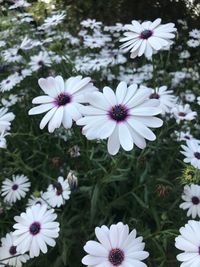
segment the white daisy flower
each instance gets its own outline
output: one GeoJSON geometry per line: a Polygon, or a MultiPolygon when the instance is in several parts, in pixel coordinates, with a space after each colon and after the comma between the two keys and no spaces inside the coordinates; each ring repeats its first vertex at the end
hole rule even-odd
{"type": "Polygon", "coordinates": [[[122,42],[126,42],[120,47],[127,53],[130,49],[131,54],[131,58],[139,57],[144,54],[148,58],[152,56],[153,52],[160,50],[167,46],[171,43],[171,39],[175,37],[175,34],[172,32],[176,32],[176,29],[174,23],[161,24],[161,19],[159,18],[154,21],[146,21],[141,24],[135,20],[132,21],[132,24],[127,24],[124,28],[130,31],[124,32],[125,37],[119,40],[122,42]]]}
{"type": "Polygon", "coordinates": [[[151,99],[159,99],[160,102],[160,106],[159,106],[162,110],[162,114],[169,113],[174,106],[175,106],[177,99],[173,94],[172,96],[173,91],[171,90],[167,90],[167,86],[161,86],[161,87],[153,89],[152,88],[152,92],[149,97],[151,99]]]}
{"type": "Polygon", "coordinates": [[[36,46],[42,45],[41,44],[41,42],[36,40],[31,39],[26,36],[25,36],[23,40],[22,41],[21,46],[20,44],[20,49],[25,50],[29,50],[36,46]]]}
{"type": "Polygon", "coordinates": [[[178,255],[177,256],[177,260],[183,263],[179,266],[184,267],[196,267],[200,266],[200,222],[198,221],[190,220],[185,226],[180,228],[180,234],[175,240],[175,244],[176,248],[183,251],[184,252],[178,255]]]}
{"type": "Polygon", "coordinates": [[[11,121],[13,121],[15,117],[14,113],[12,112],[8,112],[8,109],[6,108],[0,108],[0,132],[4,132],[10,129],[11,121]]]}
{"type": "Polygon", "coordinates": [[[56,128],[60,128],[61,124],[67,129],[72,127],[72,120],[75,121],[81,117],[81,114],[79,110],[80,103],[83,103],[87,101],[87,95],[98,89],[92,85],[90,77],[82,78],[82,76],[70,77],[65,83],[61,76],[55,76],[57,77],[40,78],[38,82],[40,86],[46,95],[40,96],[33,99],[32,104],[41,104],[38,106],[33,108],[29,111],[29,115],[41,114],[48,111],[41,121],[40,125],[40,129],[43,129],[48,123],[48,128],[49,132],[53,132],[56,128]]]}
{"type": "Polygon", "coordinates": [[[196,29],[193,29],[193,30],[189,32],[189,36],[197,39],[200,39],[200,30],[196,29]]]}
{"type": "Polygon", "coordinates": [[[159,106],[159,101],[156,99],[148,99],[152,89],[144,87],[139,88],[135,83],[128,87],[125,82],[120,82],[116,90],[115,94],[112,89],[108,87],[103,87],[103,93],[99,92],[95,92],[89,95],[88,98],[89,106],[85,106],[81,108],[82,112],[85,116],[77,121],[77,125],[83,125],[83,133],[89,140],[98,139],[104,139],[108,138],[108,144],[107,142],[108,152],[112,155],[117,154],[121,145],[124,150],[129,151],[133,149],[134,144],[143,150],[146,146],[145,139],[152,141],[156,139],[155,135],[148,127],[156,128],[161,127],[163,123],[161,119],[154,117],[154,116],[162,112],[159,106]]]}
{"type": "Polygon", "coordinates": [[[94,19],[86,19],[88,20],[83,20],[81,23],[82,26],[86,28],[94,29],[98,29],[102,26],[102,22],[99,22],[94,19]]]}
{"type": "Polygon", "coordinates": [[[111,225],[110,229],[104,225],[101,227],[95,227],[95,233],[97,238],[99,242],[93,241],[88,241],[84,247],[84,249],[89,255],[86,256],[81,260],[84,265],[96,267],[98,266],[113,267],[117,266],[119,267],[124,266],[147,267],[147,265],[140,261],[145,259],[149,256],[148,252],[144,251],[145,243],[142,242],[143,238],[141,237],[136,237],[137,232],[134,228],[129,234],[129,227],[121,222],[111,225]]]}
{"type": "Polygon", "coordinates": [[[54,221],[57,217],[52,208],[48,210],[46,205],[36,205],[27,208],[25,213],[24,211],[20,216],[15,216],[14,219],[17,223],[12,227],[16,230],[13,233],[14,236],[16,236],[16,240],[14,241],[14,245],[18,247],[18,251],[23,254],[26,252],[29,252],[31,258],[39,256],[40,252],[47,253],[47,245],[53,247],[57,244],[54,239],[58,237],[60,228],[59,227],[59,223],[54,221]]]}
{"type": "Polygon", "coordinates": [[[2,92],[9,91],[14,88],[17,84],[21,82],[21,78],[15,73],[15,74],[10,75],[5,79],[0,82],[0,91],[2,92]]]}
{"type": "Polygon", "coordinates": [[[27,192],[28,192],[31,184],[26,176],[22,175],[13,175],[11,180],[7,178],[3,181],[2,185],[1,194],[4,198],[4,201],[9,203],[10,204],[14,203],[18,200],[25,197],[27,192]]]}
{"type": "Polygon", "coordinates": [[[21,267],[23,262],[24,264],[29,258],[28,254],[20,255],[19,254],[17,246],[14,246],[14,240],[16,239],[12,232],[6,234],[6,237],[2,238],[1,238],[0,257],[0,267],[5,267],[5,265],[17,267],[21,267]]]}
{"type": "Polygon", "coordinates": [[[0,135],[0,148],[6,149],[7,147],[7,142],[5,138],[5,136],[9,135],[11,134],[5,131],[3,131],[0,135]]]}
{"type": "Polygon", "coordinates": [[[65,181],[63,177],[59,176],[57,180],[54,184],[50,184],[46,192],[42,194],[42,198],[51,206],[49,207],[60,207],[60,206],[65,204],[66,200],[68,200],[70,197],[71,192],[70,189],[69,184],[67,178],[65,181]]]}
{"type": "Polygon", "coordinates": [[[190,140],[195,138],[191,135],[190,131],[185,131],[187,132],[183,131],[176,131],[174,132],[177,138],[177,141],[185,141],[190,140]]]}
{"type": "Polygon", "coordinates": [[[47,52],[45,51],[40,51],[38,55],[31,56],[31,61],[29,63],[30,67],[32,71],[36,71],[45,66],[50,67],[52,63],[50,58],[47,52]]]}
{"type": "Polygon", "coordinates": [[[56,26],[62,22],[66,15],[65,12],[61,12],[60,14],[56,14],[51,17],[46,18],[44,21],[44,22],[41,26],[42,29],[49,29],[51,27],[56,26]]]}
{"type": "Polygon", "coordinates": [[[200,45],[200,41],[195,39],[191,39],[187,41],[187,45],[190,47],[196,48],[197,47],[200,45]]]}
{"type": "Polygon", "coordinates": [[[179,207],[185,210],[189,210],[187,212],[187,216],[192,216],[193,219],[197,217],[197,216],[200,217],[200,186],[195,184],[190,184],[192,185],[185,185],[183,195],[182,193],[182,198],[185,202],[181,204],[180,205],[179,207]]]}
{"type": "Polygon", "coordinates": [[[197,112],[193,112],[191,109],[189,104],[185,104],[187,105],[177,105],[171,110],[172,114],[176,120],[177,123],[181,123],[179,122],[185,120],[187,121],[190,121],[195,119],[197,115],[197,112]]]}
{"type": "Polygon", "coordinates": [[[22,56],[18,54],[18,48],[10,48],[2,52],[2,56],[3,56],[5,62],[10,62],[8,63],[15,62],[21,62],[22,60],[22,56]]]}
{"type": "Polygon", "coordinates": [[[187,145],[188,146],[182,145],[181,146],[183,150],[183,151],[180,152],[185,156],[184,162],[186,163],[189,163],[194,167],[198,169],[200,169],[200,141],[195,139],[191,140],[186,141],[187,145]]]}
{"type": "MultiPolygon", "coordinates": [[[[36,197],[33,195],[32,194],[28,200],[27,206],[30,207],[30,206],[39,205],[37,204],[42,205],[47,205],[46,201],[41,197],[36,197]]],[[[42,192],[41,195],[43,194],[42,192]]]]}
{"type": "Polygon", "coordinates": [[[13,0],[14,4],[8,8],[11,9],[15,9],[19,7],[21,8],[22,7],[29,7],[31,4],[24,0],[13,0]]]}

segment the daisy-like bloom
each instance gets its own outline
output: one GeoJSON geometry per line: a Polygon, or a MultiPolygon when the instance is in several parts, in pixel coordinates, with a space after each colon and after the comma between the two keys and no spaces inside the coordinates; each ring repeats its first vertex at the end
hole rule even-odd
{"type": "Polygon", "coordinates": [[[95,29],[99,29],[101,27],[102,23],[103,22],[98,22],[94,19],[86,19],[88,20],[83,20],[81,23],[82,26],[86,28],[89,28],[94,30],[95,29]]]}
{"type": "Polygon", "coordinates": [[[189,36],[197,39],[200,39],[200,30],[196,29],[193,29],[193,30],[189,32],[189,36]]]}
{"type": "Polygon", "coordinates": [[[13,75],[10,75],[5,79],[0,82],[0,91],[2,92],[9,91],[15,87],[20,81],[21,83],[21,79],[18,75],[14,74],[11,74],[13,75]]]}
{"type": "Polygon", "coordinates": [[[180,205],[180,209],[181,208],[185,210],[189,210],[187,212],[187,216],[192,216],[193,219],[197,217],[197,216],[200,217],[200,186],[195,184],[190,184],[192,185],[185,185],[183,195],[182,193],[182,198],[185,202],[180,205]]]}
{"type": "Polygon", "coordinates": [[[89,140],[98,139],[104,139],[108,138],[108,144],[107,142],[108,152],[112,155],[117,154],[121,145],[124,150],[129,151],[133,149],[134,143],[143,150],[146,146],[145,139],[152,141],[156,139],[155,135],[148,127],[158,128],[162,126],[162,120],[153,116],[161,113],[161,109],[159,107],[160,102],[156,99],[148,99],[152,89],[144,87],[139,88],[135,83],[128,87],[125,82],[120,82],[116,90],[115,94],[112,89],[108,87],[103,87],[103,93],[99,92],[95,92],[88,96],[88,101],[91,105],[82,107],[82,112],[85,116],[77,121],[77,125],[83,126],[83,133],[89,140]]]}
{"type": "Polygon", "coordinates": [[[160,107],[162,110],[162,114],[169,113],[174,106],[175,106],[177,99],[173,94],[172,96],[173,91],[171,90],[167,90],[167,86],[161,86],[161,87],[153,89],[149,97],[151,99],[159,99],[160,103],[160,107]]]}
{"type": "MultiPolygon", "coordinates": [[[[39,205],[37,204],[42,205],[46,205],[47,204],[43,198],[41,197],[36,197],[33,195],[31,195],[31,196],[28,200],[27,206],[29,207],[35,205],[39,205]]],[[[42,196],[42,193],[41,194],[42,196]]]]}
{"type": "Polygon", "coordinates": [[[42,194],[42,198],[51,206],[49,207],[60,207],[60,206],[65,204],[66,200],[67,200],[70,198],[71,190],[70,192],[70,188],[67,178],[65,181],[63,177],[59,176],[57,180],[54,184],[50,184],[46,192],[42,194]]]}
{"type": "Polygon", "coordinates": [[[185,120],[190,121],[195,119],[197,115],[197,112],[193,112],[191,109],[189,104],[185,104],[187,105],[177,105],[171,110],[172,114],[176,120],[177,123],[181,123],[179,122],[185,120]]]}
{"type": "Polygon", "coordinates": [[[45,51],[40,51],[38,55],[32,56],[31,57],[31,61],[29,62],[30,68],[33,70],[31,71],[36,71],[41,68],[45,66],[50,67],[52,63],[50,58],[47,52],[45,51]]]}
{"type": "Polygon", "coordinates": [[[16,238],[13,244],[18,247],[18,251],[22,254],[29,252],[31,258],[40,256],[40,249],[43,253],[47,253],[47,245],[53,247],[57,244],[54,239],[58,237],[60,228],[59,227],[59,223],[54,221],[57,217],[52,208],[48,210],[46,205],[36,205],[27,208],[25,213],[24,211],[20,216],[15,216],[14,219],[17,223],[12,227],[16,230],[12,233],[16,238]]]}
{"type": "Polygon", "coordinates": [[[200,266],[200,234],[199,236],[200,228],[200,221],[190,220],[185,226],[180,228],[180,234],[175,240],[175,247],[178,249],[183,251],[184,252],[178,255],[177,256],[177,260],[183,263],[179,266],[184,267],[196,267],[200,266]]]}
{"type": "Polygon", "coordinates": [[[65,128],[71,128],[72,124],[72,120],[76,121],[77,119],[81,118],[81,114],[79,110],[80,103],[87,102],[87,95],[98,89],[92,85],[90,77],[82,78],[82,76],[70,77],[65,83],[61,76],[54,77],[42,78],[38,81],[39,85],[46,95],[40,96],[33,99],[32,104],[41,104],[38,106],[33,108],[29,111],[29,115],[41,114],[48,111],[41,121],[40,125],[40,129],[43,129],[48,123],[48,128],[49,132],[53,132],[57,128],[59,128],[62,123],[65,128]]]}
{"type": "Polygon", "coordinates": [[[4,201],[9,203],[10,204],[14,203],[18,200],[25,197],[27,192],[28,192],[31,184],[26,176],[22,175],[13,175],[11,180],[7,178],[3,181],[2,185],[1,194],[4,198],[4,201]]]}
{"type": "Polygon", "coordinates": [[[5,131],[3,131],[0,135],[0,148],[6,149],[7,147],[7,142],[5,138],[5,136],[9,135],[11,134],[5,131]]]}
{"type": "Polygon", "coordinates": [[[181,145],[183,151],[180,152],[185,156],[184,162],[187,163],[191,163],[192,166],[198,169],[200,169],[200,141],[195,139],[191,140],[186,141],[187,146],[183,145],[181,145]]]}
{"type": "Polygon", "coordinates": [[[176,32],[176,29],[174,23],[161,24],[161,19],[159,18],[154,21],[146,21],[141,24],[135,20],[132,21],[132,24],[128,24],[123,28],[130,31],[124,32],[125,37],[119,40],[122,42],[126,42],[120,47],[127,53],[130,49],[131,54],[131,58],[135,58],[135,57],[144,55],[148,58],[152,56],[153,52],[162,49],[167,46],[171,43],[171,39],[175,37],[175,34],[172,32],[176,32]]]}
{"type": "Polygon", "coordinates": [[[1,108],[0,111],[0,132],[5,132],[5,131],[10,129],[11,121],[13,121],[15,117],[14,113],[10,112],[9,113],[7,108],[1,108]]]}
{"type": "Polygon", "coordinates": [[[51,27],[56,26],[62,22],[66,15],[65,12],[61,12],[60,14],[56,14],[51,17],[46,18],[42,26],[40,27],[43,29],[49,29],[49,27],[51,27]]]}
{"type": "Polygon", "coordinates": [[[190,47],[196,48],[197,47],[200,45],[200,41],[195,39],[191,39],[187,41],[187,45],[190,47]]]}
{"type": "Polygon", "coordinates": [[[40,45],[42,43],[39,41],[31,39],[26,36],[25,36],[23,40],[22,41],[21,46],[20,44],[20,49],[25,50],[29,50],[36,46],[40,45]]]}
{"type": "Polygon", "coordinates": [[[5,62],[9,63],[14,62],[21,62],[22,58],[22,56],[18,54],[18,48],[10,48],[2,52],[2,56],[3,56],[5,62]]]}
{"type": "Polygon", "coordinates": [[[144,250],[145,245],[142,237],[136,237],[137,232],[134,228],[129,234],[129,227],[121,222],[118,223],[111,225],[110,229],[104,225],[100,227],[95,227],[95,233],[97,238],[99,242],[93,241],[88,241],[84,247],[84,250],[89,254],[82,259],[82,263],[85,265],[95,267],[95,266],[114,267],[130,266],[141,267],[147,267],[147,265],[140,261],[146,259],[150,254],[144,250]]]}
{"type": "Polygon", "coordinates": [[[14,240],[16,239],[12,232],[6,234],[6,237],[5,237],[1,239],[0,256],[0,267],[5,267],[5,265],[17,267],[21,267],[23,262],[24,264],[29,258],[28,254],[20,255],[19,254],[17,246],[14,246],[14,240]]]}
{"type": "Polygon", "coordinates": [[[14,4],[8,8],[11,9],[15,9],[19,7],[21,8],[22,7],[29,7],[31,4],[24,0],[13,0],[14,4]]]}

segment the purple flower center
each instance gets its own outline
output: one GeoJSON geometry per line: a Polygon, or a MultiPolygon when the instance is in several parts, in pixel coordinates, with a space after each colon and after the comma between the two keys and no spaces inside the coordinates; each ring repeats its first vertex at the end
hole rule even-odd
{"type": "Polygon", "coordinates": [[[147,39],[152,36],[153,32],[150,30],[146,30],[142,31],[142,33],[140,34],[140,38],[143,39],[147,39]]]}
{"type": "Polygon", "coordinates": [[[192,202],[194,205],[198,205],[200,202],[199,198],[195,196],[192,197],[192,202]]]}
{"type": "Polygon", "coordinates": [[[10,83],[10,80],[8,80],[7,79],[6,84],[10,83]]]}
{"type": "Polygon", "coordinates": [[[195,152],[194,155],[199,161],[200,158],[200,153],[199,152],[195,152]]]}
{"type": "Polygon", "coordinates": [[[38,200],[35,204],[35,205],[39,204],[40,206],[42,204],[40,200],[38,200]]]}
{"type": "Polygon", "coordinates": [[[40,232],[41,226],[39,222],[35,222],[33,223],[32,223],[29,229],[29,230],[32,235],[36,235],[40,232]]]}
{"type": "Polygon", "coordinates": [[[39,61],[38,62],[39,67],[40,66],[44,66],[44,62],[41,60],[39,61]]]}
{"type": "Polygon", "coordinates": [[[178,115],[182,117],[185,117],[186,115],[187,114],[183,112],[179,112],[178,115]]]}
{"type": "Polygon", "coordinates": [[[151,99],[159,99],[160,97],[160,95],[156,93],[152,93],[149,97],[151,99]]]}
{"type": "Polygon", "coordinates": [[[54,186],[56,189],[56,195],[59,196],[63,193],[63,189],[61,184],[58,182],[57,181],[54,185],[54,186]]]}
{"type": "Polygon", "coordinates": [[[9,252],[11,255],[15,255],[17,253],[16,248],[16,246],[11,246],[9,250],[9,252]]]}
{"type": "Polygon", "coordinates": [[[67,94],[63,93],[61,93],[56,99],[56,104],[59,106],[64,106],[69,103],[71,102],[71,96],[67,94]]]}
{"type": "Polygon", "coordinates": [[[200,256],[200,246],[199,248],[199,251],[198,252],[200,256]]]}
{"type": "Polygon", "coordinates": [[[115,105],[109,112],[109,116],[114,120],[118,122],[124,121],[127,118],[128,114],[128,110],[125,106],[121,105],[115,105]]]}
{"type": "Polygon", "coordinates": [[[115,266],[121,265],[121,264],[124,260],[124,253],[121,249],[115,248],[117,249],[112,249],[109,253],[109,254],[108,258],[111,264],[115,266]]]}
{"type": "Polygon", "coordinates": [[[15,183],[12,187],[12,191],[13,189],[14,191],[18,189],[18,185],[16,184],[15,183]]]}

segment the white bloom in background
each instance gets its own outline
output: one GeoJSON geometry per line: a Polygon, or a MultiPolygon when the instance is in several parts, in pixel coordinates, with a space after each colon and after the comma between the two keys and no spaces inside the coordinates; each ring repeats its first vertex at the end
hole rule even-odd
{"type": "MultiPolygon", "coordinates": [[[[39,204],[40,205],[47,205],[46,201],[41,197],[36,197],[33,195],[31,195],[31,196],[28,200],[27,206],[29,207],[35,205],[39,204]]],[[[41,196],[43,194],[41,191],[41,196]]]]}
{"type": "Polygon", "coordinates": [[[197,47],[200,45],[200,41],[195,39],[191,39],[187,41],[187,45],[190,47],[196,48],[197,47]]]}
{"type": "Polygon", "coordinates": [[[183,251],[184,252],[178,255],[177,256],[177,260],[181,262],[182,262],[180,266],[181,267],[196,267],[200,266],[200,222],[198,221],[190,220],[185,226],[180,228],[180,234],[175,240],[175,247],[178,249],[183,251]]]}
{"type": "Polygon", "coordinates": [[[200,105],[200,96],[198,96],[197,99],[197,104],[200,105]]]}
{"type": "Polygon", "coordinates": [[[152,88],[152,92],[149,97],[151,99],[158,99],[160,102],[160,106],[159,106],[162,110],[162,114],[169,113],[174,106],[175,106],[177,99],[172,93],[174,92],[171,90],[167,90],[167,86],[161,86],[161,87],[153,89],[152,88]]]}
{"type": "Polygon", "coordinates": [[[12,233],[16,238],[13,244],[18,247],[18,251],[23,254],[26,252],[29,252],[31,258],[39,256],[40,252],[47,253],[47,245],[53,247],[57,244],[54,239],[58,237],[60,228],[59,227],[59,223],[54,221],[57,217],[53,209],[48,210],[46,205],[36,205],[27,208],[25,213],[24,211],[20,216],[15,216],[14,219],[17,223],[12,227],[16,230],[12,233]]]}
{"type": "Polygon", "coordinates": [[[27,192],[29,191],[30,187],[31,184],[26,176],[22,175],[13,175],[11,180],[7,178],[3,181],[1,190],[1,194],[4,198],[4,202],[8,202],[10,204],[14,203],[18,200],[25,197],[27,192]]]}
{"type": "Polygon", "coordinates": [[[21,62],[22,60],[22,56],[18,54],[18,48],[10,48],[2,52],[2,56],[3,56],[5,62],[8,63],[17,62],[21,62]]]}
{"type": "Polygon", "coordinates": [[[6,98],[2,98],[1,101],[2,105],[7,108],[17,103],[18,99],[19,99],[17,95],[10,94],[6,100],[6,98]]]}
{"type": "Polygon", "coordinates": [[[191,135],[190,131],[185,131],[187,132],[182,131],[178,132],[180,131],[175,131],[175,134],[177,138],[177,141],[185,141],[190,140],[195,138],[191,135]]]}
{"type": "Polygon", "coordinates": [[[31,61],[29,62],[30,68],[33,70],[31,71],[36,71],[45,66],[47,67],[51,66],[52,63],[50,58],[47,52],[45,51],[40,51],[38,55],[32,56],[31,57],[31,61]]]}
{"type": "Polygon", "coordinates": [[[185,104],[187,105],[177,105],[171,110],[172,114],[176,120],[177,123],[181,123],[179,122],[185,120],[187,121],[190,121],[195,119],[197,115],[197,112],[193,112],[191,109],[189,104],[185,104]]]}
{"type": "Polygon", "coordinates": [[[187,91],[183,92],[180,94],[183,99],[184,97],[184,100],[188,102],[193,102],[191,103],[195,102],[196,97],[194,93],[193,94],[191,90],[185,90],[187,91]]]}
{"type": "Polygon", "coordinates": [[[189,32],[189,36],[194,38],[199,39],[200,37],[200,30],[196,29],[193,29],[193,30],[189,32]]]}
{"type": "Polygon", "coordinates": [[[15,117],[14,113],[12,112],[8,112],[8,109],[6,108],[1,108],[0,111],[0,131],[1,133],[7,131],[5,130],[9,130],[10,129],[11,121],[13,121],[15,117]]]}
{"type": "Polygon", "coordinates": [[[49,29],[51,27],[56,26],[62,22],[66,15],[65,12],[61,12],[60,14],[56,14],[52,16],[45,19],[43,24],[41,25],[41,29],[49,29]]]}
{"type": "Polygon", "coordinates": [[[93,29],[98,29],[102,26],[102,22],[98,22],[94,19],[86,19],[88,20],[83,20],[81,23],[82,26],[86,28],[89,28],[95,30],[93,29]]]}
{"type": "Polygon", "coordinates": [[[185,156],[184,162],[186,163],[190,163],[193,166],[198,169],[200,169],[200,141],[195,139],[194,140],[190,140],[186,141],[187,146],[183,145],[181,145],[183,151],[180,152],[185,156]]]}
{"type": "Polygon", "coordinates": [[[20,49],[25,50],[29,50],[36,46],[40,45],[41,43],[42,42],[31,39],[26,36],[25,36],[23,40],[22,41],[21,46],[20,44],[20,49]]]}
{"type": "Polygon", "coordinates": [[[29,7],[31,4],[24,0],[13,0],[13,1],[14,4],[8,8],[11,9],[15,9],[19,7],[21,8],[22,7],[29,7]]]}
{"type": "Polygon", "coordinates": [[[0,91],[2,92],[9,91],[14,88],[17,84],[21,82],[21,78],[17,75],[15,74],[13,74],[9,76],[5,79],[0,82],[0,91]]]}
{"type": "Polygon", "coordinates": [[[182,193],[182,198],[185,202],[181,204],[180,205],[179,207],[185,210],[189,210],[187,212],[187,216],[192,216],[193,219],[197,217],[197,216],[200,217],[200,186],[195,184],[190,184],[192,185],[185,185],[183,195],[182,193]]]}
{"type": "Polygon", "coordinates": [[[3,131],[0,135],[0,148],[6,149],[7,147],[7,142],[5,138],[5,136],[9,135],[11,134],[5,131],[3,131]]]}
{"type": "Polygon", "coordinates": [[[190,54],[189,51],[185,50],[186,51],[182,51],[179,55],[180,59],[186,59],[190,58],[190,54]]]}
{"type": "Polygon", "coordinates": [[[159,18],[154,21],[146,21],[140,24],[138,21],[134,20],[133,19],[132,24],[128,24],[124,26],[125,30],[130,30],[124,33],[125,37],[119,40],[122,42],[126,42],[120,47],[125,51],[123,52],[127,52],[130,50],[131,54],[131,58],[135,58],[135,57],[144,55],[148,58],[152,56],[153,52],[160,50],[167,46],[171,43],[171,39],[175,37],[175,34],[172,32],[176,32],[176,29],[174,23],[161,24],[161,19],[159,18]]]}
{"type": "Polygon", "coordinates": [[[77,119],[81,118],[81,114],[79,110],[80,103],[87,102],[87,96],[94,91],[98,89],[92,85],[90,77],[82,78],[82,76],[78,76],[70,78],[64,82],[63,78],[60,75],[55,77],[41,78],[38,82],[40,86],[46,95],[40,96],[33,99],[32,104],[41,104],[38,106],[33,108],[29,111],[29,115],[41,114],[48,111],[41,121],[40,125],[40,129],[43,129],[48,123],[48,128],[49,132],[53,132],[56,128],[60,128],[61,124],[67,129],[72,127],[72,120],[76,121],[77,119]]]}
{"type": "Polygon", "coordinates": [[[46,192],[42,194],[42,198],[51,206],[49,207],[60,207],[60,206],[65,204],[66,200],[68,200],[70,197],[71,192],[70,189],[69,184],[67,178],[65,181],[63,177],[59,176],[57,180],[54,184],[50,184],[46,192]]]}
{"type": "Polygon", "coordinates": [[[135,83],[128,87],[125,82],[120,82],[116,89],[116,93],[109,87],[103,87],[103,93],[99,92],[95,92],[92,94],[88,95],[89,106],[85,106],[81,108],[82,112],[85,116],[77,121],[77,125],[84,126],[82,132],[89,140],[98,139],[104,139],[108,138],[108,144],[107,142],[108,152],[112,155],[117,154],[121,145],[124,150],[129,151],[133,149],[134,144],[143,150],[146,146],[145,139],[152,141],[156,139],[155,135],[148,127],[156,128],[161,127],[163,123],[161,119],[160,119],[153,116],[160,114],[162,110],[158,107],[160,102],[156,99],[148,99],[152,89],[144,87],[139,88],[135,83]]]}
{"type": "Polygon", "coordinates": [[[0,47],[4,47],[6,44],[6,42],[2,40],[0,42],[0,47]]]}
{"type": "Polygon", "coordinates": [[[25,263],[29,258],[30,257],[26,254],[18,256],[16,256],[20,254],[17,247],[18,246],[14,246],[14,241],[16,238],[14,237],[12,232],[6,234],[6,237],[2,238],[1,238],[0,257],[0,267],[11,266],[18,267],[22,267],[22,263],[25,263]]]}
{"type": "Polygon", "coordinates": [[[148,252],[144,251],[145,243],[142,242],[144,238],[140,237],[135,238],[137,233],[135,229],[129,233],[129,227],[121,222],[118,223],[110,225],[110,228],[104,225],[100,227],[95,227],[95,233],[97,238],[99,242],[93,241],[88,241],[84,247],[84,249],[88,254],[82,260],[83,264],[88,266],[99,267],[97,266],[113,267],[117,266],[119,267],[124,266],[147,267],[147,265],[140,261],[145,259],[149,256],[148,252]]]}

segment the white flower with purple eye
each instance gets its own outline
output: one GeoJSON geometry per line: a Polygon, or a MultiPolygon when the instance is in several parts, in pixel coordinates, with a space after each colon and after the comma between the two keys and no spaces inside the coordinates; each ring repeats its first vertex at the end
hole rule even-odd
{"type": "Polygon", "coordinates": [[[64,178],[60,176],[59,176],[57,180],[54,184],[50,184],[46,192],[42,194],[42,199],[43,199],[48,203],[50,207],[60,207],[60,206],[65,204],[66,202],[70,197],[71,192],[70,189],[69,184],[67,179],[64,180],[64,178]]]}
{"type": "Polygon", "coordinates": [[[8,179],[8,178],[3,181],[2,185],[1,194],[4,198],[4,201],[9,203],[10,204],[14,203],[18,200],[25,197],[27,192],[28,192],[31,184],[26,176],[22,175],[13,175],[12,178],[12,180],[8,179]]]}
{"type": "Polygon", "coordinates": [[[46,66],[47,67],[51,66],[52,62],[50,56],[49,58],[49,54],[45,51],[40,51],[38,55],[31,56],[31,61],[29,63],[30,67],[32,71],[36,71],[46,66]]]}
{"type": "Polygon", "coordinates": [[[190,140],[186,141],[187,146],[183,145],[181,145],[183,151],[180,152],[185,156],[184,162],[187,163],[191,163],[192,166],[198,169],[200,169],[200,141],[196,139],[192,139],[194,140],[190,140]]]}
{"type": "Polygon", "coordinates": [[[104,225],[100,227],[95,227],[95,233],[97,238],[99,242],[93,241],[88,241],[84,247],[84,250],[89,254],[82,259],[82,263],[85,265],[95,267],[129,267],[133,266],[138,267],[147,267],[147,265],[141,261],[145,259],[149,256],[149,252],[144,251],[145,244],[142,242],[143,238],[139,237],[135,238],[137,233],[135,229],[129,233],[129,227],[121,222],[111,225],[110,229],[104,225]]]}
{"type": "Polygon", "coordinates": [[[146,146],[145,139],[152,141],[156,139],[155,135],[148,127],[156,128],[161,127],[163,123],[161,119],[153,117],[161,112],[161,109],[158,107],[160,103],[158,99],[148,99],[152,89],[144,87],[139,88],[135,83],[128,87],[125,82],[120,82],[116,89],[116,93],[109,87],[103,87],[103,93],[99,92],[95,92],[87,97],[90,105],[81,108],[82,112],[85,116],[77,121],[77,125],[81,125],[84,126],[82,132],[89,140],[98,139],[104,139],[108,138],[108,144],[107,142],[108,152],[112,155],[117,154],[121,145],[124,150],[129,151],[133,149],[134,144],[143,150],[146,146]]]}
{"type": "Polygon", "coordinates": [[[146,21],[140,24],[138,21],[134,20],[133,19],[132,24],[128,24],[124,26],[124,29],[130,31],[124,32],[125,37],[119,40],[122,42],[126,42],[120,47],[125,51],[123,52],[127,52],[130,50],[131,54],[131,58],[135,58],[135,57],[144,55],[148,58],[152,56],[153,52],[157,51],[166,47],[171,44],[171,39],[175,37],[175,34],[172,32],[177,32],[174,24],[175,23],[161,24],[161,19],[159,18],[152,22],[150,21],[146,21]]]}
{"type": "Polygon", "coordinates": [[[20,255],[19,254],[17,246],[14,246],[14,240],[16,239],[12,232],[6,234],[6,237],[5,237],[1,239],[0,256],[0,267],[11,266],[17,267],[21,267],[23,262],[24,264],[29,258],[30,257],[26,254],[20,255]]]}
{"type": "Polygon", "coordinates": [[[13,244],[18,247],[18,251],[22,254],[29,252],[31,258],[39,256],[40,252],[47,253],[47,245],[53,247],[57,244],[54,239],[58,237],[60,228],[59,227],[59,223],[54,221],[57,217],[52,208],[48,210],[46,205],[34,205],[34,206],[27,208],[25,213],[24,211],[20,216],[15,216],[14,219],[17,223],[12,227],[16,230],[12,233],[16,238],[13,244]]]}
{"type": "Polygon", "coordinates": [[[193,219],[197,217],[197,216],[200,217],[200,186],[195,184],[190,184],[192,185],[185,185],[183,195],[182,193],[182,198],[185,202],[181,204],[180,203],[180,208],[185,209],[183,210],[188,210],[187,212],[187,216],[192,216],[193,219]]]}
{"type": "Polygon", "coordinates": [[[59,76],[54,77],[42,78],[38,81],[39,85],[46,95],[40,96],[33,99],[32,104],[41,104],[38,106],[33,108],[29,111],[29,115],[41,114],[42,113],[47,112],[43,118],[40,124],[40,129],[43,129],[48,123],[48,128],[49,132],[53,132],[56,128],[60,128],[61,124],[67,129],[72,128],[72,122],[82,117],[81,113],[79,109],[81,105],[79,104],[82,103],[87,102],[87,95],[98,89],[92,85],[91,81],[92,80],[88,77],[82,79],[82,76],[78,76],[70,78],[64,82],[63,77],[59,76]]]}
{"type": "Polygon", "coordinates": [[[181,267],[199,267],[200,265],[200,222],[198,221],[190,220],[185,226],[180,228],[180,234],[175,240],[175,247],[178,249],[183,251],[184,252],[178,255],[177,256],[177,260],[181,262],[182,262],[180,266],[181,267]]]}
{"type": "Polygon", "coordinates": [[[194,120],[196,118],[197,114],[197,112],[196,111],[192,111],[189,104],[185,104],[187,105],[177,105],[171,110],[172,114],[176,120],[177,123],[179,123],[184,120],[189,121],[194,120]]]}
{"type": "Polygon", "coordinates": [[[11,121],[14,120],[15,116],[13,112],[8,112],[8,109],[6,108],[1,108],[0,111],[0,133],[2,133],[8,130],[10,130],[11,121]]]}

